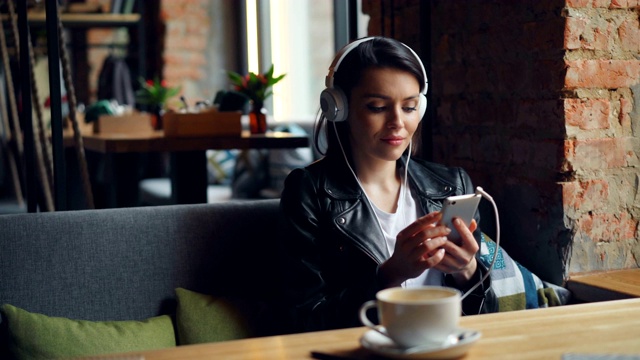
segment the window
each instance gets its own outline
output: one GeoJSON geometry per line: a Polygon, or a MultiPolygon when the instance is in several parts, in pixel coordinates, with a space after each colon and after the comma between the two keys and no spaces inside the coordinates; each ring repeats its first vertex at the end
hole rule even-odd
{"type": "Polygon", "coordinates": [[[247,20],[248,70],[254,72],[264,72],[273,62],[276,76],[286,72],[286,77],[273,87],[273,95],[266,105],[275,122],[313,122],[319,108],[319,94],[324,88],[324,78],[335,52],[334,41],[333,1],[301,0],[247,0],[246,5],[247,20]]]}
{"type": "Polygon", "coordinates": [[[273,63],[276,75],[287,73],[286,77],[273,88],[273,96],[267,101],[266,106],[276,122],[314,122],[319,109],[319,94],[325,88],[324,80],[336,51],[349,41],[367,35],[367,30],[369,16],[361,14],[362,0],[245,0],[248,70],[255,73],[266,71],[273,63]]]}

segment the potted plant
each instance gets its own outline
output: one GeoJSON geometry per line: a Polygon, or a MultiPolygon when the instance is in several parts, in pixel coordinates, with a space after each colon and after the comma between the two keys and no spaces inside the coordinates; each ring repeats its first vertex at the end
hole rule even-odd
{"type": "Polygon", "coordinates": [[[178,94],[180,90],[180,87],[169,87],[165,80],[160,80],[157,76],[152,80],[146,80],[143,78],[139,78],[140,88],[136,92],[136,103],[149,106],[151,113],[155,116],[152,120],[153,127],[157,130],[162,129],[162,113],[168,100],[178,94]]]}
{"type": "Polygon", "coordinates": [[[272,86],[284,78],[286,74],[279,75],[274,77],[274,67],[273,64],[265,74],[258,74],[251,72],[243,76],[233,71],[227,71],[228,77],[234,86],[234,90],[243,94],[250,98],[252,105],[252,109],[249,115],[250,119],[250,127],[251,133],[265,133],[267,128],[266,119],[266,112],[264,108],[264,103],[267,98],[272,95],[272,86]]]}

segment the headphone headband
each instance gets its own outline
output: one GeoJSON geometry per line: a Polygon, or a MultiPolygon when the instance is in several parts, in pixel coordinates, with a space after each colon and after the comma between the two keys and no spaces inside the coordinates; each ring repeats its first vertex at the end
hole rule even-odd
{"type": "Polygon", "coordinates": [[[374,39],[374,37],[367,37],[360,39],[356,40],[346,45],[338,52],[329,68],[329,72],[325,79],[325,86],[328,88],[333,88],[334,75],[343,59],[354,49],[359,45],[364,42],[374,39]]]}
{"type": "MultiPolygon", "coordinates": [[[[329,72],[325,78],[325,86],[328,88],[334,88],[334,77],[335,73],[338,69],[340,64],[349,53],[356,48],[362,43],[376,39],[377,37],[373,36],[371,37],[367,37],[356,40],[346,45],[338,52],[329,68],[329,72]]],[[[410,51],[418,62],[422,71],[424,79],[424,84],[423,91],[420,92],[424,95],[426,95],[428,88],[428,80],[425,68],[419,56],[415,52],[412,48],[401,42],[399,42],[403,45],[410,51]]]]}

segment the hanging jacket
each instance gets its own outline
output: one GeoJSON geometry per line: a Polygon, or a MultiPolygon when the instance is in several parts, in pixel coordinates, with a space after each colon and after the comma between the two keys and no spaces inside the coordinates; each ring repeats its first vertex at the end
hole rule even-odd
{"type": "Polygon", "coordinates": [[[102,68],[99,75],[97,94],[98,100],[116,100],[119,105],[126,105],[135,106],[135,97],[132,84],[131,73],[124,57],[111,54],[105,58],[102,68]]]}

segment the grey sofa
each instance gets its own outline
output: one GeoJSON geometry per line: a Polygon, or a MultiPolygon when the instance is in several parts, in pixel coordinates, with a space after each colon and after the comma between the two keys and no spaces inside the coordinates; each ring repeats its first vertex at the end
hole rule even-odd
{"type": "MultiPolygon", "coordinates": [[[[162,314],[173,314],[175,310],[174,288],[181,287],[206,294],[232,296],[250,300],[261,306],[270,305],[276,290],[273,282],[277,247],[278,200],[254,200],[207,204],[111,209],[11,215],[0,215],[0,304],[8,303],[26,310],[47,315],[88,320],[139,320],[162,314]]],[[[285,332],[284,324],[278,322],[278,312],[269,311],[273,318],[264,320],[270,325],[261,329],[261,334],[267,335],[285,332]]],[[[0,347],[6,340],[6,334],[0,331],[0,347]]],[[[0,358],[5,349],[0,348],[0,358]]]]}

